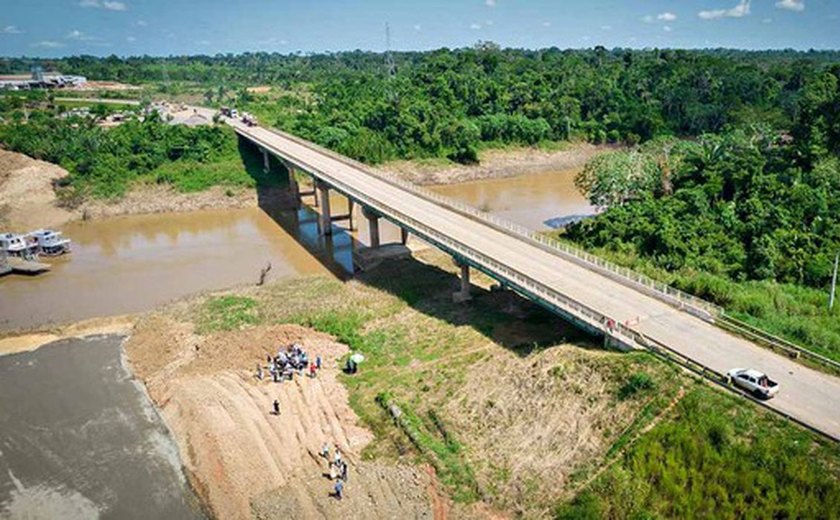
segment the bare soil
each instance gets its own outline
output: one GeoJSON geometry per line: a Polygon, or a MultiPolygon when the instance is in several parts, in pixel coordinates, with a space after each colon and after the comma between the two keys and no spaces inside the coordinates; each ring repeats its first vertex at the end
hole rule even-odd
{"type": "Polygon", "coordinates": [[[338,360],[348,349],[327,336],[295,325],[261,326],[245,330],[199,336],[192,325],[163,314],[151,314],[140,321],[125,348],[137,375],[143,379],[179,446],[189,480],[212,513],[219,518],[244,519],[256,514],[258,518],[330,518],[340,515],[353,518],[431,518],[431,501],[427,492],[428,478],[421,469],[377,464],[361,464],[361,450],[374,438],[370,432],[362,427],[348,403],[348,392],[338,380],[338,360]],[[297,377],[291,382],[276,383],[256,380],[255,365],[277,350],[278,346],[298,342],[311,356],[320,355],[325,365],[317,378],[297,377]],[[350,465],[350,477],[345,488],[348,500],[340,502],[330,497],[333,483],[323,476],[327,465],[318,454],[324,442],[339,446],[350,465]],[[281,413],[278,417],[270,413],[274,398],[280,402],[281,413]]]}
{"type": "Polygon", "coordinates": [[[29,230],[39,227],[55,227],[73,219],[75,214],[57,206],[57,199],[52,184],[67,175],[67,171],[60,167],[46,162],[33,159],[21,154],[0,150],[0,227],[11,229],[29,230]]]}
{"type": "Polygon", "coordinates": [[[439,162],[405,161],[395,161],[381,165],[380,170],[393,174],[419,185],[433,185],[452,184],[487,179],[512,177],[550,171],[563,170],[582,167],[592,156],[610,149],[606,146],[597,146],[586,143],[573,143],[565,149],[556,151],[548,151],[535,148],[523,148],[492,150],[482,151],[479,156],[480,163],[476,165],[459,165],[455,164],[442,166],[439,162]]]}

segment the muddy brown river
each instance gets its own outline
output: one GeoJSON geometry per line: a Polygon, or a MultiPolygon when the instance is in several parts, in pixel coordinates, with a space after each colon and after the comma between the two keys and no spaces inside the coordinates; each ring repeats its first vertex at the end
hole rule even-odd
{"type": "MultiPolygon", "coordinates": [[[[357,210],[356,220],[359,231],[352,234],[338,231],[330,240],[319,236],[316,214],[308,208],[269,214],[257,208],[238,210],[202,211],[187,213],[115,217],[96,221],[71,223],[61,230],[73,241],[73,253],[59,258],[45,260],[53,266],[51,272],[35,277],[9,275],[0,279],[0,330],[27,328],[54,322],[68,322],[92,317],[139,312],[189,294],[256,282],[263,267],[271,263],[269,279],[331,273],[336,276],[345,276],[352,271],[352,252],[357,243],[369,244],[366,223],[357,210]]],[[[573,186],[575,170],[436,187],[432,189],[534,229],[546,229],[545,222],[549,218],[592,213],[591,207],[573,186]]],[[[399,229],[384,222],[381,229],[383,243],[399,240],[399,229]]],[[[346,200],[338,197],[331,200],[334,215],[346,211],[346,200]]]]}

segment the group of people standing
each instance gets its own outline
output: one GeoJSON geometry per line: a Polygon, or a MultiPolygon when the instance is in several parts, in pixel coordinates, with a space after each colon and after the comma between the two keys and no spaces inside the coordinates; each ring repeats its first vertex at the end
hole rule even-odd
{"type": "Polygon", "coordinates": [[[331,481],[334,481],[332,496],[341,501],[344,494],[344,486],[348,478],[348,466],[347,461],[343,460],[339,446],[335,445],[334,450],[334,454],[332,458],[330,456],[330,448],[328,443],[324,443],[320,455],[328,461],[329,477],[331,481]]]}
{"type": "Polygon", "coordinates": [[[280,347],[276,356],[267,355],[266,359],[267,363],[267,367],[265,371],[262,365],[258,362],[256,370],[256,377],[260,380],[264,379],[266,371],[274,382],[280,382],[293,379],[295,373],[302,376],[306,370],[311,378],[317,377],[317,371],[321,369],[322,361],[320,356],[316,356],[315,361],[311,361],[307,353],[299,344],[295,343],[285,348],[280,347]]]}

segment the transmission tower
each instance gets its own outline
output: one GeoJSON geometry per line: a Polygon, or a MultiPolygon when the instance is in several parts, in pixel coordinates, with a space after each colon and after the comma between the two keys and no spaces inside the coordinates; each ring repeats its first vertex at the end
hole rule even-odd
{"type": "Polygon", "coordinates": [[[391,50],[390,28],[388,23],[386,22],[385,26],[386,40],[386,48],[385,59],[388,75],[389,80],[395,76],[396,72],[396,68],[391,50]]]}

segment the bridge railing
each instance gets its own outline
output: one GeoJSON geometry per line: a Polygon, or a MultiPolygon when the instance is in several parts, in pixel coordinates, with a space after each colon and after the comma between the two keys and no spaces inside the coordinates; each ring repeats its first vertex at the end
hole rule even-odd
{"type": "MultiPolygon", "coordinates": [[[[517,270],[512,268],[473,248],[453,239],[431,227],[392,207],[384,205],[314,166],[303,163],[298,159],[298,164],[325,181],[338,191],[371,208],[384,217],[394,222],[411,228],[425,239],[458,255],[464,259],[488,271],[502,282],[529,293],[588,325],[592,329],[600,332],[631,348],[639,347],[636,342],[637,332],[614,319],[581,303],[517,270]]],[[[271,146],[252,134],[248,136],[267,148],[271,146]]]]}
{"type": "Polygon", "coordinates": [[[274,129],[266,129],[271,132],[321,153],[345,164],[352,166],[391,184],[411,192],[428,200],[490,225],[499,230],[526,240],[546,251],[613,279],[684,310],[689,311],[701,318],[711,321],[721,315],[723,311],[721,307],[632,270],[613,263],[578,248],[489,213],[462,202],[449,198],[388,173],[375,170],[362,163],[290,134],[274,129]]]}

